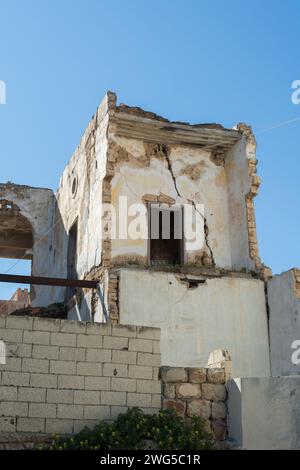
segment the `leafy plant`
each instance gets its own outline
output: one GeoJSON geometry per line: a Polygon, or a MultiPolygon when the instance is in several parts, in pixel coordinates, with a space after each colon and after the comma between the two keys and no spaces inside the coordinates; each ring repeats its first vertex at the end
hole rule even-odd
{"type": "Polygon", "coordinates": [[[66,449],[77,450],[130,450],[143,449],[145,445],[145,441],[152,441],[154,449],[165,450],[191,450],[214,449],[214,442],[210,434],[205,431],[205,425],[203,420],[198,417],[191,418],[188,422],[181,417],[175,410],[168,409],[159,411],[157,414],[149,415],[144,414],[139,408],[130,408],[125,414],[120,414],[115,422],[108,422],[102,421],[93,429],[85,428],[75,436],[66,438],[58,436],[54,436],[50,449],[55,449],[62,450],[66,449]]]}

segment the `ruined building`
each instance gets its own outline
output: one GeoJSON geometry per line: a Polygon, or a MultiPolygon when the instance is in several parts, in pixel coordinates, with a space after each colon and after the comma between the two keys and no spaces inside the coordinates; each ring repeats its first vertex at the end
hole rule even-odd
{"type": "MultiPolygon", "coordinates": [[[[256,170],[256,141],[250,127],[241,123],[231,130],[216,124],[190,124],[171,121],[139,108],[116,104],[116,94],[108,92],[90,122],[78,146],[62,174],[57,191],[10,184],[0,184],[0,257],[32,259],[32,276],[96,280],[100,283],[110,321],[116,323],[161,327],[162,363],[172,366],[205,366],[211,352],[220,348],[230,351],[235,377],[270,376],[271,367],[275,374],[288,375],[294,368],[290,361],[291,341],[282,342],[282,335],[292,340],[293,325],[299,325],[299,319],[288,319],[283,333],[281,326],[283,309],[290,316],[299,306],[298,272],[294,270],[282,276],[272,278],[270,270],[263,265],[258,253],[253,199],[257,194],[260,182],[256,170]],[[128,207],[137,204],[144,206],[149,228],[151,224],[151,205],[156,204],[162,213],[175,204],[178,211],[189,206],[195,212],[199,203],[204,205],[204,213],[202,218],[203,244],[195,249],[182,240],[168,240],[112,236],[109,230],[114,223],[112,212],[105,209],[109,203],[118,211],[125,195],[128,207]],[[272,347],[272,341],[280,346],[281,356],[272,347]]],[[[96,290],[32,285],[30,291],[32,307],[45,306],[58,302],[67,302],[68,318],[100,322],[105,321],[103,308],[96,290]]]]}

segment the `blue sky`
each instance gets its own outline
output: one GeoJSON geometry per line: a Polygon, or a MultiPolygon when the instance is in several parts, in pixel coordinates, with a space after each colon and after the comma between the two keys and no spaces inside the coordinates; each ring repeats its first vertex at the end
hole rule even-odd
{"type": "MultiPolygon", "coordinates": [[[[194,122],[219,122],[228,128],[241,121],[252,125],[258,140],[257,154],[262,185],[256,204],[258,234],[261,258],[277,273],[300,264],[299,240],[300,236],[299,132],[300,120],[281,127],[269,128],[279,123],[300,117],[300,106],[291,103],[291,82],[300,78],[299,42],[300,1],[256,0],[247,1],[219,0],[158,0],[145,1],[127,0],[0,0],[0,79],[5,81],[7,88],[7,105],[0,105],[0,152],[1,166],[0,181],[56,188],[62,171],[76,146],[89,120],[106,90],[116,91],[120,102],[143,107],[175,120],[194,122]]],[[[0,298],[6,298],[16,287],[0,285],[0,298]]],[[[0,261],[0,272],[6,270],[14,260],[0,261]]],[[[29,268],[20,264],[10,272],[24,272],[29,268]]]]}

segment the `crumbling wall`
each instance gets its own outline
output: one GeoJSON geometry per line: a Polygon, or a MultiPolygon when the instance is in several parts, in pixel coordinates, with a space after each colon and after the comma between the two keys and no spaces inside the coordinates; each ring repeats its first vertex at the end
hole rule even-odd
{"type": "MultiPolygon", "coordinates": [[[[185,263],[189,265],[231,267],[231,262],[227,210],[226,178],[223,164],[215,161],[211,152],[183,145],[165,145],[148,143],[146,141],[117,136],[112,130],[110,134],[110,141],[108,157],[114,168],[114,175],[111,182],[112,204],[119,209],[119,196],[127,196],[128,207],[136,203],[145,205],[149,202],[162,202],[193,205],[198,204],[204,204],[205,230],[204,245],[201,249],[185,251],[185,263]]],[[[147,239],[128,239],[112,240],[111,245],[111,256],[113,265],[124,265],[125,263],[147,265],[148,244],[147,239]]]]}
{"type": "Polygon", "coordinates": [[[271,370],[273,376],[280,376],[300,375],[300,352],[297,355],[297,350],[300,351],[300,292],[299,286],[300,280],[300,273],[299,269],[293,269],[271,278],[267,283],[267,291],[269,311],[270,344],[271,370]],[[296,355],[295,360],[292,360],[292,354],[296,355]]]}
{"type": "Polygon", "coordinates": [[[264,285],[263,281],[257,279],[232,277],[206,278],[199,276],[129,269],[120,269],[119,306],[119,322],[134,325],[138,318],[139,324],[161,328],[162,365],[189,367],[205,367],[211,352],[218,349],[227,349],[232,359],[233,369],[233,376],[270,376],[268,329],[264,285]]]}

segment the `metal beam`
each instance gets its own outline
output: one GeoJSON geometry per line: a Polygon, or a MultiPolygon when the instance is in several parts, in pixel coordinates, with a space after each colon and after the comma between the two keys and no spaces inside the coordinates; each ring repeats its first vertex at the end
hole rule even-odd
{"type": "Polygon", "coordinates": [[[16,275],[0,274],[0,282],[16,283],[20,284],[41,285],[55,286],[72,287],[88,288],[97,289],[98,281],[83,280],[69,279],[45,277],[27,276],[16,275]]]}

